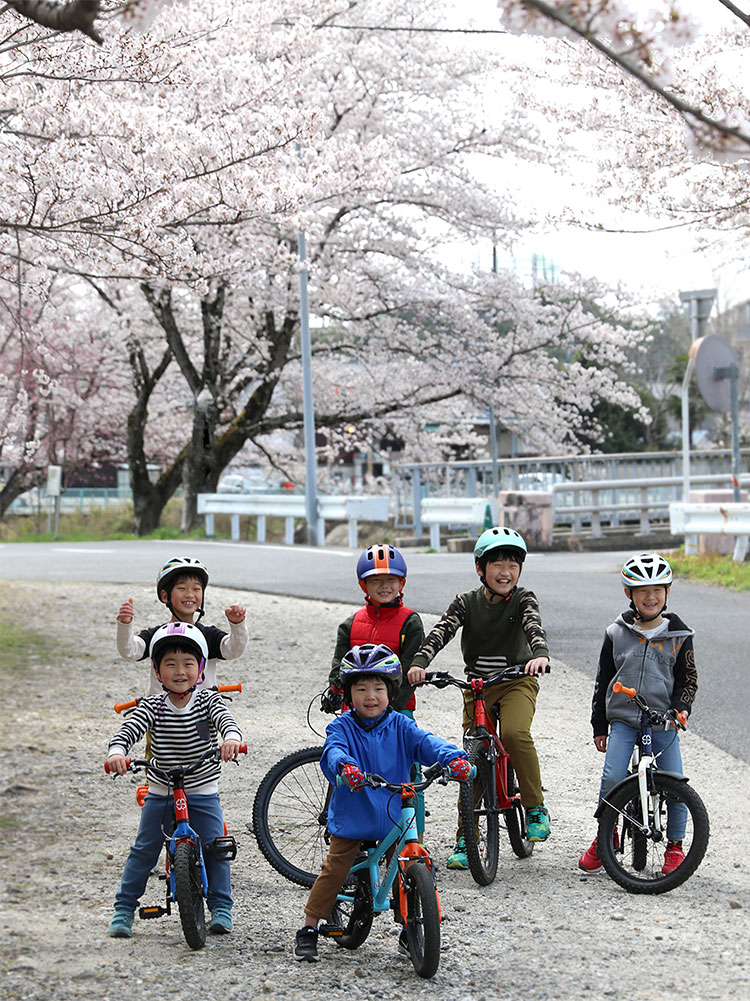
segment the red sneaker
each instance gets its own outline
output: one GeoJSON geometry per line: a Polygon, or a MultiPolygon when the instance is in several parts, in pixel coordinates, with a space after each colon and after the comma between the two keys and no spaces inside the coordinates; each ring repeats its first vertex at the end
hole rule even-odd
{"type": "Polygon", "coordinates": [[[602,867],[602,863],[598,855],[597,848],[597,838],[595,838],[589,847],[580,857],[578,861],[578,867],[583,870],[589,872],[596,871],[602,867]]]}
{"type": "Polygon", "coordinates": [[[662,867],[662,873],[666,875],[675,870],[685,859],[685,854],[681,844],[676,844],[668,843],[665,853],[664,863],[662,867]]]}

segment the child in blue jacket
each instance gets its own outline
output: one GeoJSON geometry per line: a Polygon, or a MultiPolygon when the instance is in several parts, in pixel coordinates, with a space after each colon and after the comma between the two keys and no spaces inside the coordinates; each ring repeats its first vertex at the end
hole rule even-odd
{"type": "Polygon", "coordinates": [[[318,923],[328,920],[362,841],[381,841],[394,826],[388,808],[393,795],[385,788],[375,789],[364,785],[365,773],[377,773],[393,784],[409,781],[411,765],[415,760],[427,765],[439,762],[457,778],[468,779],[470,767],[459,748],[418,727],[414,721],[392,709],[391,702],[401,685],[401,665],[397,656],[385,645],[364,644],[349,651],[342,664],[341,675],[346,699],[354,708],[328,724],[320,767],[334,789],[328,811],[329,851],[305,905],[305,924],[297,932],[294,953],[295,959],[317,961],[318,923]],[[336,786],[339,774],[347,785],[336,786]]]}

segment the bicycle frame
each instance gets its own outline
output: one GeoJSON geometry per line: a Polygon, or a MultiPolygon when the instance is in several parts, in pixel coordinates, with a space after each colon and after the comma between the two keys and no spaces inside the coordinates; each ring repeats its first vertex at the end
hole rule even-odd
{"type": "MultiPolygon", "coordinates": [[[[432,863],[428,850],[418,842],[416,820],[416,793],[412,783],[404,783],[401,788],[401,817],[384,839],[375,846],[367,849],[367,859],[354,864],[350,870],[350,874],[367,871],[372,891],[374,913],[381,913],[391,909],[390,892],[395,880],[399,877],[399,903],[402,916],[405,922],[408,915],[408,907],[404,884],[404,878],[407,867],[417,860],[422,860],[432,872],[432,863]],[[380,863],[391,849],[395,848],[392,858],[381,878],[380,863]]],[[[337,901],[354,902],[354,894],[342,891],[337,897],[337,901]]],[[[435,892],[438,904],[438,911],[441,916],[439,896],[436,888],[435,892]]]]}
{"type": "Polygon", "coordinates": [[[499,812],[513,808],[513,800],[520,798],[520,792],[511,799],[508,794],[507,765],[510,759],[495,725],[487,710],[484,679],[476,677],[471,679],[469,686],[473,696],[474,714],[474,732],[465,736],[465,742],[482,740],[488,742],[489,757],[494,766],[493,772],[495,779],[495,806],[492,812],[499,812]]]}

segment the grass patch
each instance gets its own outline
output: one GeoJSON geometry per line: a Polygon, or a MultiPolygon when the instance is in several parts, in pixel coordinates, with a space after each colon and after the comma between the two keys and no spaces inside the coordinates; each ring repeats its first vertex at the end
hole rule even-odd
{"type": "Polygon", "coordinates": [[[732,560],[731,556],[711,555],[687,556],[682,553],[669,555],[669,561],[675,574],[680,577],[692,581],[720,586],[739,591],[750,591],[750,563],[745,562],[739,563],[732,560]]]}
{"type": "MultiPolygon", "coordinates": [[[[47,514],[38,519],[33,516],[7,515],[0,523],[0,540],[8,542],[80,542],[114,540],[155,539],[205,539],[204,523],[201,518],[192,531],[188,533],[180,532],[182,501],[178,498],[172,498],[165,507],[160,525],[149,535],[140,537],[135,534],[132,503],[60,515],[59,530],[56,539],[52,531],[47,531],[47,514]]],[[[216,538],[230,537],[227,529],[227,536],[217,533],[216,538]]]]}
{"type": "Polygon", "coordinates": [[[55,643],[47,633],[35,630],[30,624],[22,626],[6,621],[0,621],[0,648],[2,652],[3,669],[2,674],[5,681],[26,675],[30,667],[43,662],[48,662],[53,658],[55,649],[59,652],[59,644],[55,643]]]}

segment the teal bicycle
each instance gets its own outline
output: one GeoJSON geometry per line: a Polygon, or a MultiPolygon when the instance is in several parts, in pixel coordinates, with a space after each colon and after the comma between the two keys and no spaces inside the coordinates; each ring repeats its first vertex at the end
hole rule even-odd
{"type": "MultiPolygon", "coordinates": [[[[343,890],[339,895],[329,922],[320,926],[319,933],[334,940],[339,947],[355,949],[362,945],[369,935],[375,914],[393,910],[399,912],[404,923],[406,946],[416,973],[423,978],[433,977],[439,966],[441,909],[433,865],[429,852],[418,840],[416,822],[416,794],[437,780],[445,786],[449,781],[459,781],[438,763],[425,770],[421,782],[394,784],[373,773],[365,775],[365,784],[373,788],[386,788],[400,798],[400,816],[387,836],[377,844],[365,842],[350,871],[343,890]],[[386,866],[381,876],[381,863],[386,866]]],[[[337,782],[340,786],[345,781],[338,776],[337,782]]]]}

